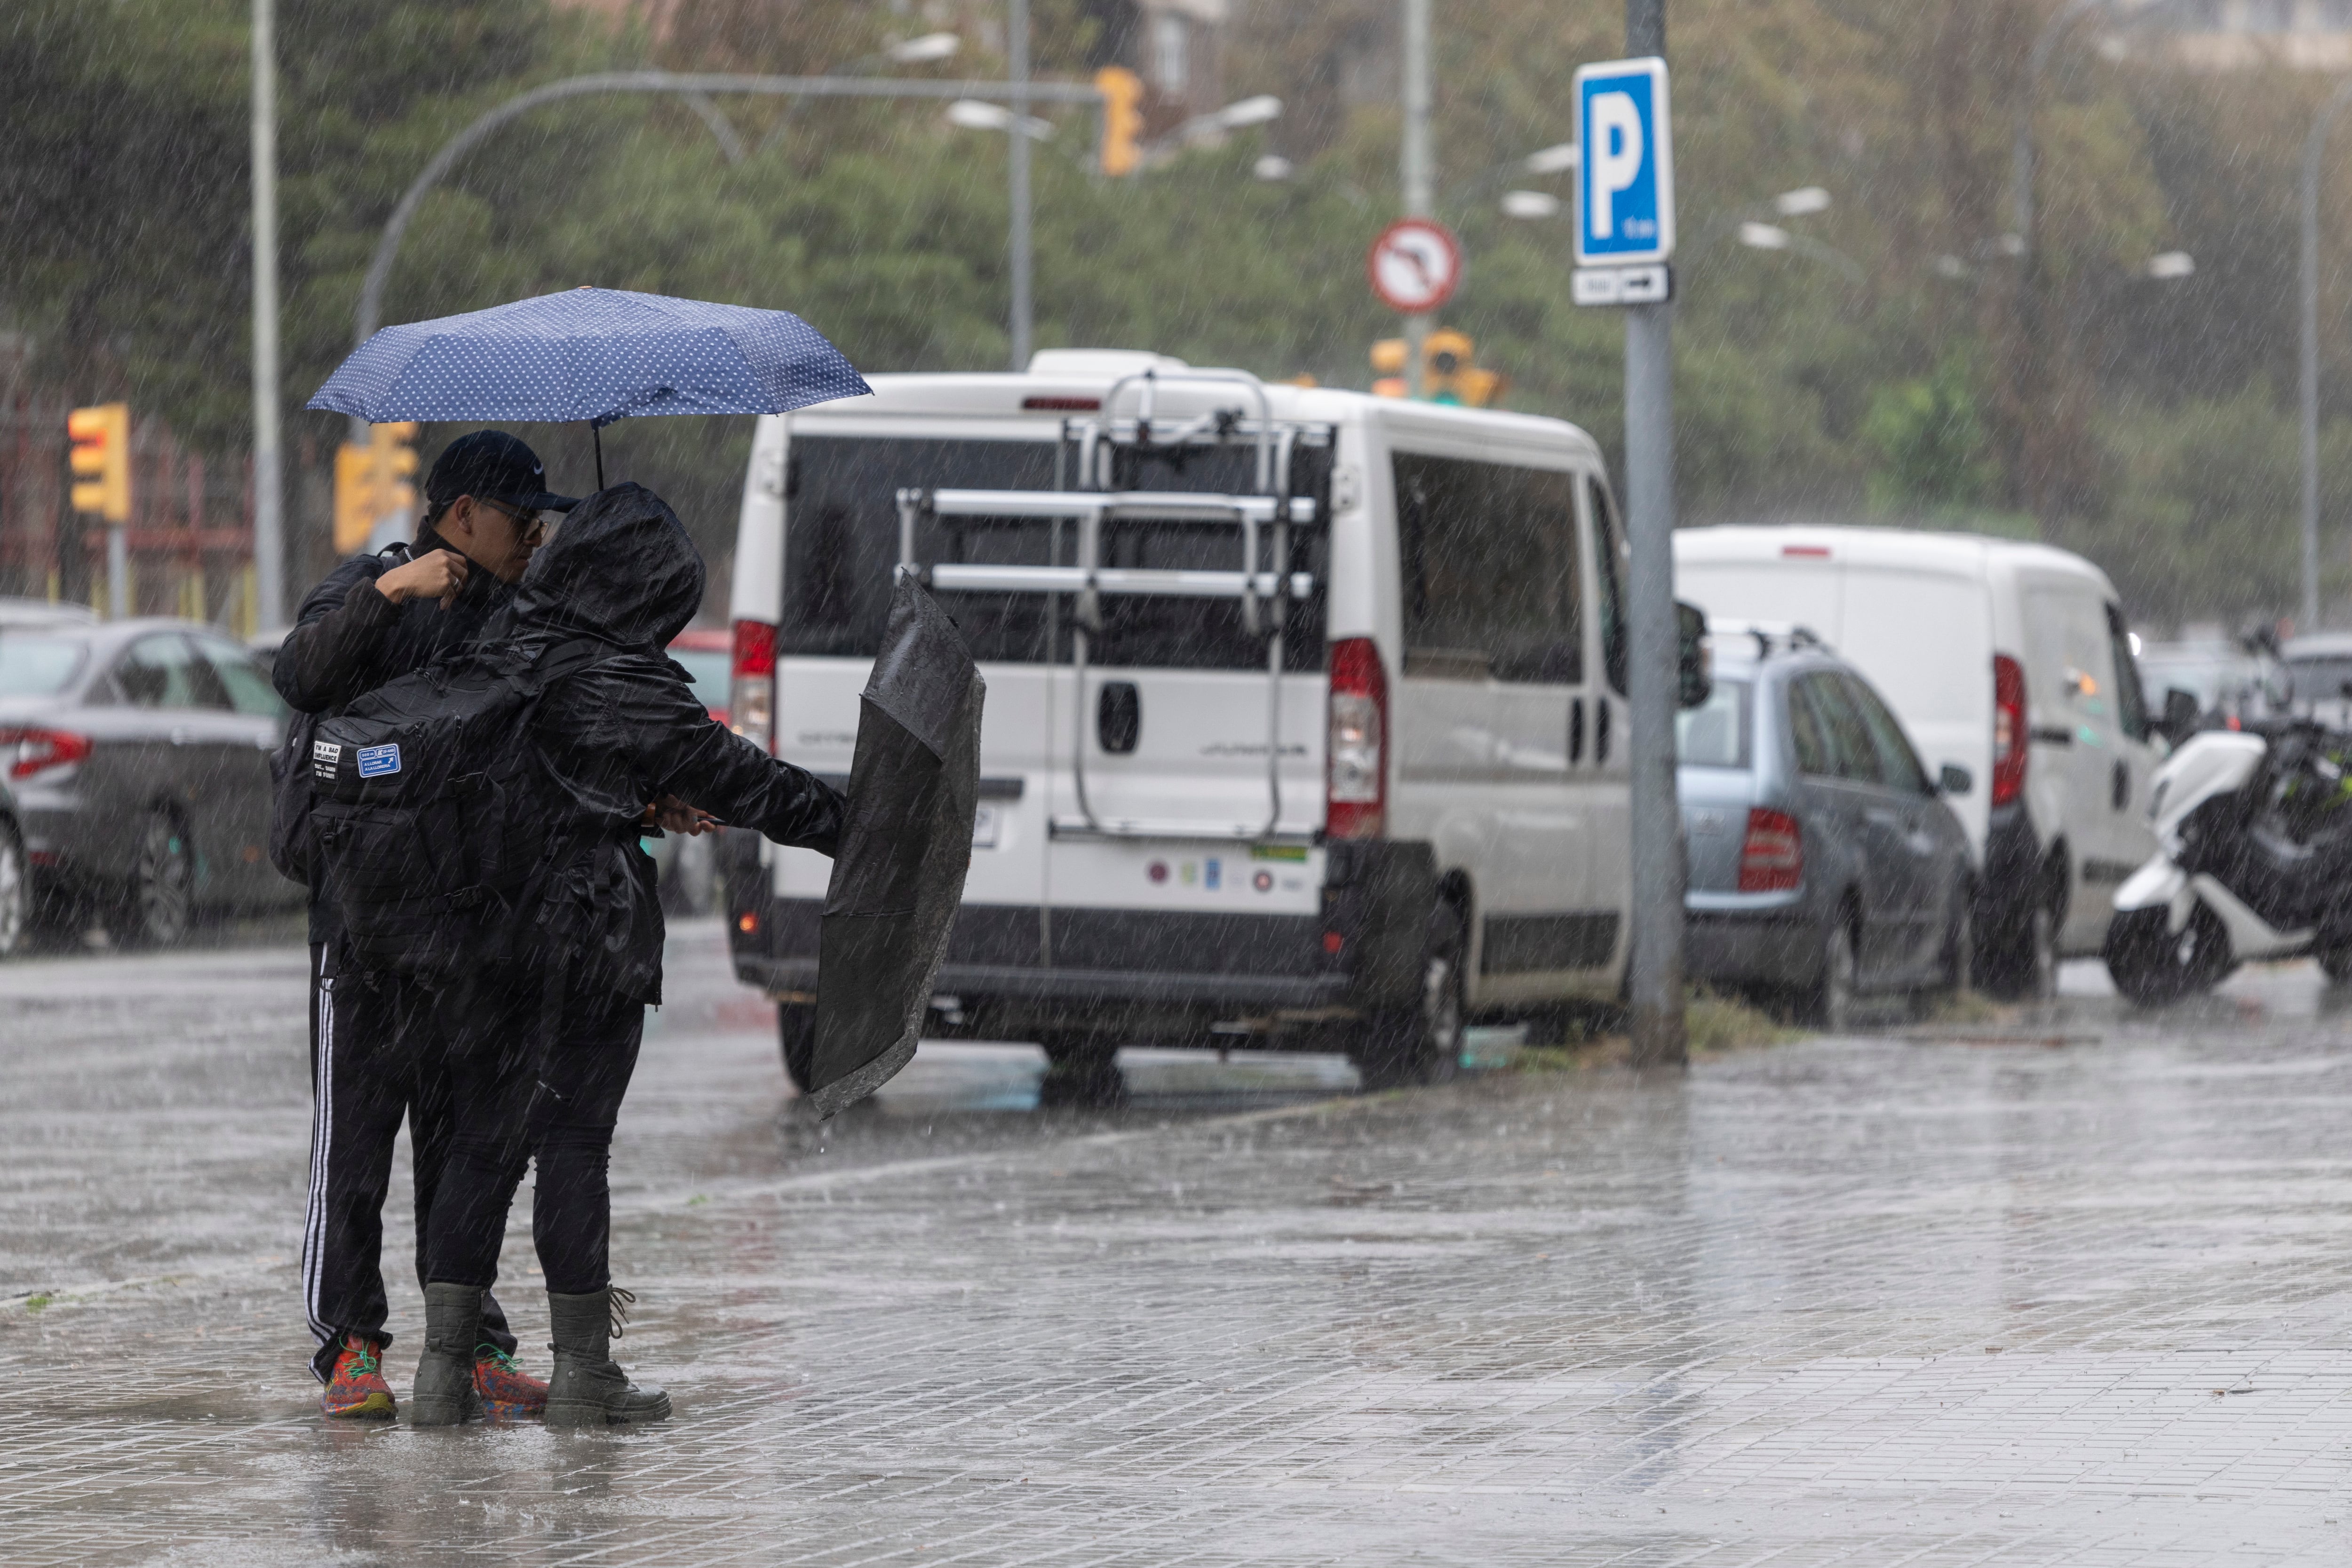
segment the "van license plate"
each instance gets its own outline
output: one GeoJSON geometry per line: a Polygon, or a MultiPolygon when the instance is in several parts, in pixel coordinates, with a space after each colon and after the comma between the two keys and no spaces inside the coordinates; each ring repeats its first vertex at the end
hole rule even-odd
{"type": "Polygon", "coordinates": [[[974,848],[994,848],[998,842],[1001,806],[994,803],[982,802],[977,805],[971,842],[974,848]]]}

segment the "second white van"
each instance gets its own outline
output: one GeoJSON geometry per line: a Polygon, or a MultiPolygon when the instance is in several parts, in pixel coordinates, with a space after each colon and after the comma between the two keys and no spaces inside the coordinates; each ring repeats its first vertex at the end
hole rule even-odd
{"type": "Polygon", "coordinates": [[[1676,591],[1714,616],[1806,626],[1865,674],[1894,708],[1931,773],[1950,763],[1968,773],[1972,787],[1950,799],[1968,833],[1978,869],[1973,936],[1979,980],[1999,994],[2049,995],[2058,957],[2102,952],[2115,889],[2156,847],[2147,810],[2148,778],[2160,753],[2117,594],[2103,572],[2078,555],[2044,545],[1963,534],[1856,527],[1794,525],[1695,528],[1675,534],[1676,591]]]}

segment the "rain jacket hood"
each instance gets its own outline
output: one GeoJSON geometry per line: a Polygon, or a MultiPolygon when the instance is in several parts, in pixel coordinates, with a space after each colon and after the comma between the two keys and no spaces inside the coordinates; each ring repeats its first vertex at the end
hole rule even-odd
{"type": "Polygon", "coordinates": [[[690,623],[702,603],[707,577],[702,559],[677,516],[656,494],[635,483],[621,483],[599,492],[579,504],[555,531],[554,538],[534,554],[519,584],[507,625],[518,637],[543,631],[567,637],[587,634],[625,647],[663,648],[690,623]]]}

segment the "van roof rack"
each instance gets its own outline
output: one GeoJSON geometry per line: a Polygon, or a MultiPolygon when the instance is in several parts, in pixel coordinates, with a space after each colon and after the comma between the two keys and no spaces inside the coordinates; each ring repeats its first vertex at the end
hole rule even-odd
{"type": "Polygon", "coordinates": [[[1290,530],[1328,522],[1314,497],[1290,495],[1292,454],[1300,440],[1317,435],[1299,424],[1276,424],[1264,384],[1244,371],[1154,367],[1122,376],[1105,393],[1100,414],[1065,420],[1066,437],[1078,445],[1077,489],[1033,490],[908,488],[897,491],[900,525],[898,573],[940,592],[1067,594],[1075,598],[1071,664],[1080,700],[1073,703],[1076,816],[1048,820],[1053,837],[1312,843],[1313,830],[1282,824],[1280,714],[1284,629],[1291,602],[1310,596],[1318,586],[1312,573],[1279,569],[1291,561],[1290,530]],[[1267,816],[1261,825],[1102,819],[1087,797],[1085,687],[1090,635],[1100,630],[1100,598],[1107,594],[1239,600],[1244,630],[1267,643],[1267,816]],[[925,517],[1066,519],[1078,523],[1076,565],[1020,566],[920,562],[917,551],[918,521],[925,517]],[[1171,446],[1248,440],[1255,452],[1253,493],[1116,490],[1110,454],[1118,447],[1171,446]],[[1234,527],[1239,532],[1236,570],[1105,568],[1100,563],[1102,524],[1118,521],[1170,521],[1234,527]],[[1257,403],[1255,421],[1235,409],[1219,409],[1171,422],[1157,419],[1157,389],[1166,383],[1231,384],[1257,403]],[[1270,530],[1274,572],[1261,569],[1261,537],[1270,530]],[[1134,412],[1121,416],[1115,407],[1129,388],[1136,392],[1134,412]]]}

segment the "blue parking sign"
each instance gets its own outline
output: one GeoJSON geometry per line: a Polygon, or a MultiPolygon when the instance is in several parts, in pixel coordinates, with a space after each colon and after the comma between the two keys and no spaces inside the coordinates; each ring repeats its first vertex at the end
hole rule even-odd
{"type": "Polygon", "coordinates": [[[1675,235],[1668,70],[1663,58],[1650,58],[1586,65],[1575,74],[1577,138],[1580,152],[1577,179],[1576,260],[1580,264],[1661,263],[1671,256],[1675,235]]]}

